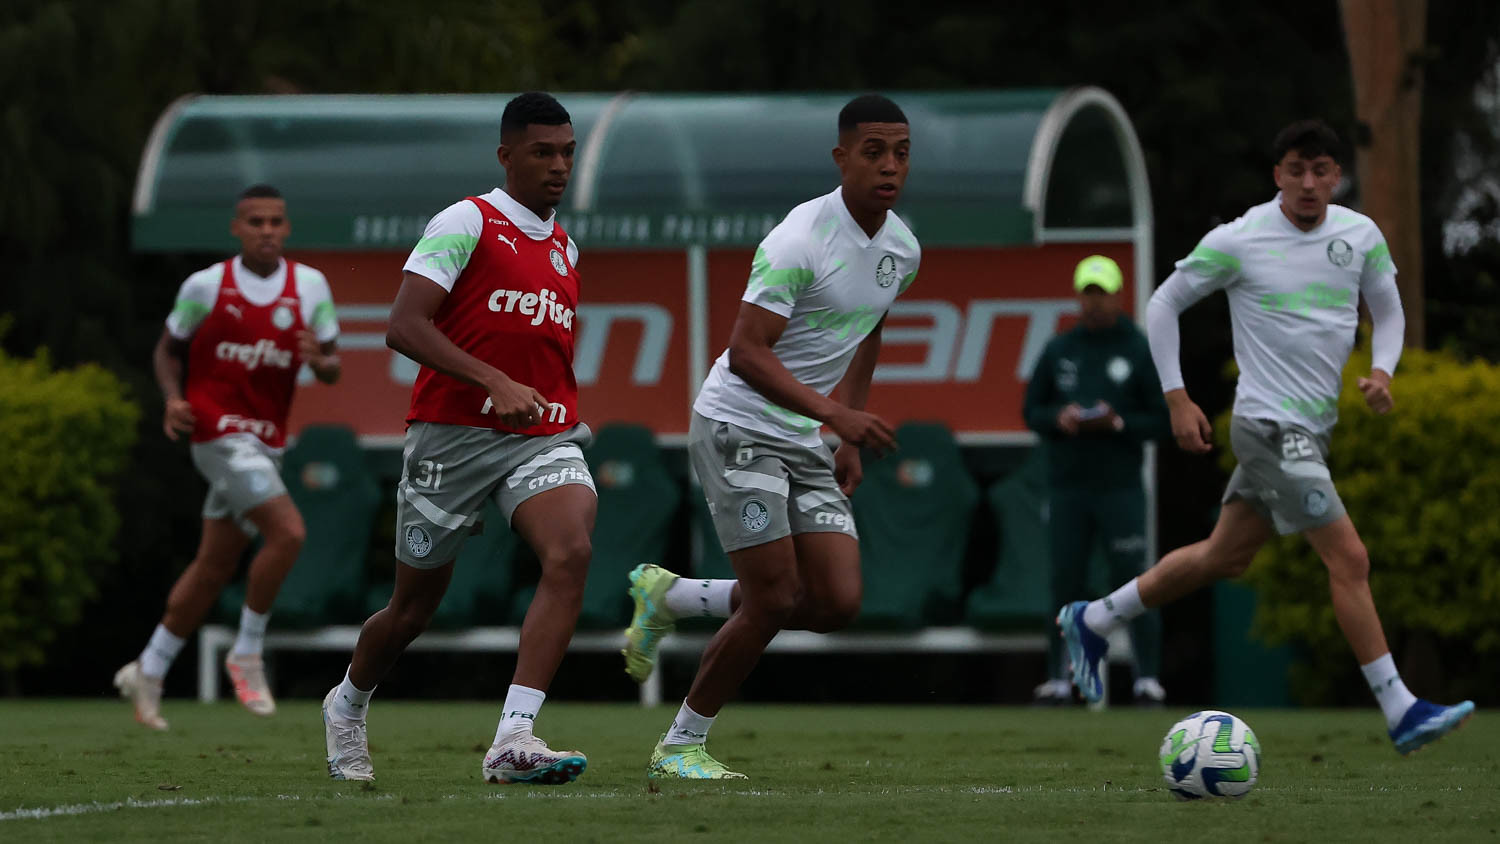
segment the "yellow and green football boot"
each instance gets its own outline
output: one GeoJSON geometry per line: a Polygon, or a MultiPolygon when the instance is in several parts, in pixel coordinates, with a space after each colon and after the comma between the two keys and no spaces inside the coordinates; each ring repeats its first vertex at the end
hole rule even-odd
{"type": "Polygon", "coordinates": [[[621,652],[625,659],[627,673],[636,683],[643,683],[654,670],[658,647],[663,637],[675,631],[676,616],[667,609],[664,599],[666,591],[679,579],[678,575],[652,564],[641,564],[630,572],[628,594],[634,603],[634,610],[630,624],[624,632],[627,642],[626,646],[621,652]]]}
{"type": "Polygon", "coordinates": [[[726,779],[747,780],[747,775],[729,770],[721,763],[708,754],[704,743],[684,745],[665,745],[659,742],[655,747],[647,773],[650,778],[683,779],[726,779]]]}

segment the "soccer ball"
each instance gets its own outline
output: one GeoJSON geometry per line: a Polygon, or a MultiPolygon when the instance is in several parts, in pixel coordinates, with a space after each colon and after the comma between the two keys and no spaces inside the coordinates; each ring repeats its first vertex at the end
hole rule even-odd
{"type": "Polygon", "coordinates": [[[1171,727],[1164,739],[1159,752],[1159,761],[1163,777],[1174,795],[1185,800],[1213,797],[1242,797],[1250,791],[1257,781],[1261,747],[1254,733],[1244,721],[1227,712],[1207,710],[1191,714],[1171,727]]]}

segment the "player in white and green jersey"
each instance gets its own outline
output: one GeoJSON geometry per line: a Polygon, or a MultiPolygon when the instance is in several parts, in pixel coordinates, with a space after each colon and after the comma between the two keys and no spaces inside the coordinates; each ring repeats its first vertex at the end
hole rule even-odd
{"type": "Polygon", "coordinates": [[[647,771],[652,777],[739,778],[705,753],[704,741],[715,716],[753,668],[767,644],[782,628],[829,632],[846,626],[858,612],[862,591],[857,534],[848,498],[861,478],[860,446],[882,452],[894,446],[894,432],[886,422],[863,410],[888,308],[916,277],[921,250],[910,230],[892,210],[907,176],[910,141],[907,119],[894,102],[869,94],[852,100],[839,114],[839,142],[832,155],[843,176],[839,189],[796,207],[766,236],[756,253],[728,349],[717,360],[694,404],[688,450],[717,532],[739,580],[685,580],[654,566],[640,566],[630,576],[636,611],[627,635],[627,673],[640,682],[651,672],[659,639],[685,614],[729,617],[707,647],[696,679],[676,718],[657,746],[647,771]],[[841,438],[837,451],[830,451],[819,435],[824,424],[841,438]]]}
{"type": "Polygon", "coordinates": [[[1336,420],[1341,376],[1354,342],[1361,296],[1372,318],[1372,369],[1357,383],[1370,409],[1383,415],[1394,407],[1389,385],[1401,353],[1404,323],[1393,263],[1382,233],[1367,216],[1329,202],[1340,177],[1338,137],[1321,121],[1308,120],[1288,125],[1273,143],[1277,197],[1209,233],[1152,297],[1147,313],[1149,340],[1180,447],[1198,454],[1211,450],[1211,428],[1201,409],[1188,398],[1180,370],[1178,317],[1187,307],[1215,290],[1224,290],[1229,300],[1236,360],[1240,371],[1230,431],[1237,466],[1228,484],[1218,521],[1209,539],[1172,551],[1158,564],[1102,600],[1063,606],[1057,618],[1072,659],[1074,681],[1089,701],[1102,697],[1101,665],[1107,646],[1104,636],[1126,621],[1221,578],[1239,576],[1273,534],[1302,533],[1327,566],[1334,613],[1381,707],[1396,749],[1405,755],[1453,729],[1475,709],[1470,701],[1447,707],[1414,698],[1394,666],[1368,584],[1369,556],[1335,489],[1327,464],[1330,434],[1336,420]]]}

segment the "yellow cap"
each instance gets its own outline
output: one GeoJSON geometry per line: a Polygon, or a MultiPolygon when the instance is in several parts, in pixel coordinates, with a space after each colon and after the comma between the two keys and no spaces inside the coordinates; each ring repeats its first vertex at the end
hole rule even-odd
{"type": "Polygon", "coordinates": [[[1081,293],[1087,286],[1094,285],[1099,287],[1106,293],[1113,294],[1119,292],[1123,286],[1123,276],[1117,263],[1108,257],[1100,255],[1092,255],[1082,260],[1076,267],[1074,275],[1074,289],[1081,293]]]}

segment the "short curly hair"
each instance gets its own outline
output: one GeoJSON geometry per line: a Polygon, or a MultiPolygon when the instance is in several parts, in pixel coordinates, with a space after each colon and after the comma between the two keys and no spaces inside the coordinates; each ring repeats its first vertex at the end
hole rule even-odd
{"type": "Polygon", "coordinates": [[[500,127],[502,139],[515,133],[524,131],[527,126],[535,124],[553,126],[562,125],[571,123],[571,117],[565,108],[551,95],[543,92],[529,92],[518,95],[508,102],[502,114],[500,127]]]}

